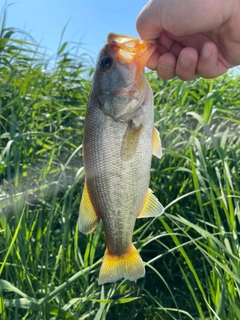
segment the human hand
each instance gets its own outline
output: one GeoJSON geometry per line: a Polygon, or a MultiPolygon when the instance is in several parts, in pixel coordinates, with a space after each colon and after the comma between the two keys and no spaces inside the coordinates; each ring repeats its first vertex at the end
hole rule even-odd
{"type": "Polygon", "coordinates": [[[194,80],[198,75],[205,78],[214,78],[224,73],[230,68],[240,64],[240,0],[150,0],[142,10],[138,16],[136,25],[139,35],[143,40],[158,39],[158,45],[157,49],[147,63],[147,67],[158,72],[158,76],[166,80],[174,78],[176,76],[183,80],[194,80]]]}

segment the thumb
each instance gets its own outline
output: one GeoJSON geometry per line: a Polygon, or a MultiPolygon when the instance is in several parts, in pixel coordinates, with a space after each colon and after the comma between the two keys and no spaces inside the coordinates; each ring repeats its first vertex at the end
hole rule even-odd
{"type": "Polygon", "coordinates": [[[140,36],[143,40],[149,40],[158,38],[160,33],[164,30],[163,29],[161,22],[161,15],[160,13],[162,0],[158,1],[154,1],[156,2],[150,0],[143,8],[139,14],[136,21],[136,27],[138,32],[140,36]]]}
{"type": "Polygon", "coordinates": [[[204,1],[202,0],[150,0],[140,12],[136,22],[136,27],[139,34],[142,39],[145,40],[155,39],[159,37],[160,33],[164,30],[176,36],[183,36],[203,32],[209,32],[219,27],[229,19],[233,11],[235,0],[228,0],[228,6],[225,1],[213,0],[204,1]]]}

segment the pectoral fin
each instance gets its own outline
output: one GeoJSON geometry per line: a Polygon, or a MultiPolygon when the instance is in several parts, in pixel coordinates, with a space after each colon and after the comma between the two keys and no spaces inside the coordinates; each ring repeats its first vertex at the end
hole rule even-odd
{"type": "Polygon", "coordinates": [[[97,226],[99,222],[99,219],[93,207],[90,199],[86,182],[85,183],[83,193],[80,205],[79,216],[78,223],[79,231],[84,234],[87,234],[93,232],[97,226]]]}
{"type": "Polygon", "coordinates": [[[137,128],[135,128],[132,122],[129,122],[129,123],[123,138],[121,150],[121,158],[123,161],[127,161],[131,159],[135,154],[138,146],[140,136],[142,129],[142,125],[141,125],[137,128]]]}
{"type": "Polygon", "coordinates": [[[145,201],[144,206],[141,212],[138,217],[139,218],[146,218],[155,217],[159,216],[164,213],[164,208],[162,205],[154,195],[151,189],[148,189],[148,193],[145,201]]]}
{"type": "Polygon", "coordinates": [[[162,152],[161,141],[160,136],[158,130],[154,127],[153,126],[152,139],[152,146],[153,152],[152,150],[153,155],[154,155],[158,158],[160,159],[162,156],[162,152]]]}

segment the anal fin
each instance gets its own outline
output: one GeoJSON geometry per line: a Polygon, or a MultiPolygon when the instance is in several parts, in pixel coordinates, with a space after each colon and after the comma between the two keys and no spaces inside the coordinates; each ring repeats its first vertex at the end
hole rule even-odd
{"type": "Polygon", "coordinates": [[[157,217],[164,213],[164,208],[162,205],[154,195],[151,189],[149,187],[147,195],[143,208],[141,212],[138,216],[138,218],[146,218],[157,217]]]}
{"type": "Polygon", "coordinates": [[[93,232],[97,226],[99,222],[99,219],[92,205],[89,195],[87,185],[85,180],[85,183],[82,196],[82,197],[80,205],[78,223],[79,231],[84,234],[87,234],[93,232]]]}
{"type": "Polygon", "coordinates": [[[153,126],[152,139],[152,151],[153,155],[160,159],[162,156],[162,152],[161,141],[160,136],[158,130],[154,127],[153,126]]]}
{"type": "Polygon", "coordinates": [[[100,271],[98,282],[99,285],[109,282],[114,282],[122,278],[132,281],[134,281],[141,277],[145,276],[145,269],[141,257],[136,249],[132,243],[129,249],[125,254],[119,256],[111,254],[107,248],[104,255],[104,256],[102,265],[100,271]]]}

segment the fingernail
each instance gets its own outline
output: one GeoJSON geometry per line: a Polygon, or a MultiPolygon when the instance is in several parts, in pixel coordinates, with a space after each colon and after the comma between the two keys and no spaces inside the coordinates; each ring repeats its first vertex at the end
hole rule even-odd
{"type": "Polygon", "coordinates": [[[209,58],[209,57],[211,54],[211,49],[207,47],[203,47],[202,53],[202,57],[205,59],[209,58]]]}
{"type": "Polygon", "coordinates": [[[174,70],[172,65],[167,63],[161,62],[160,66],[159,67],[160,71],[164,73],[168,73],[173,71],[174,70]]]}
{"type": "Polygon", "coordinates": [[[182,55],[181,58],[180,63],[181,61],[181,66],[185,68],[189,67],[191,65],[192,61],[192,59],[185,55],[182,55]]]}

